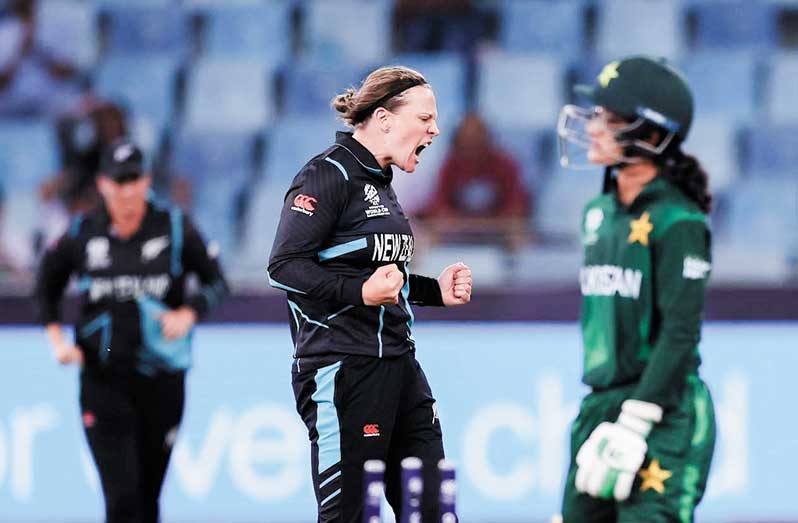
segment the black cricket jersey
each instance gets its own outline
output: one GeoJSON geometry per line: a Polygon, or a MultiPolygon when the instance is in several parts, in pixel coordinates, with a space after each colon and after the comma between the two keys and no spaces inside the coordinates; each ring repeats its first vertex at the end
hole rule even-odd
{"type": "Polygon", "coordinates": [[[268,268],[270,285],[287,292],[290,328],[295,347],[295,358],[348,354],[382,357],[395,357],[415,349],[415,343],[411,331],[414,319],[411,304],[443,306],[440,288],[436,279],[411,274],[408,267],[414,253],[414,237],[408,220],[401,207],[391,186],[392,176],[391,166],[382,170],[373,155],[349,133],[338,132],[335,144],[308,162],[295,177],[286,195],[268,268]],[[396,305],[364,306],[361,291],[362,285],[378,267],[394,263],[404,272],[405,282],[396,305]]]}
{"type": "Polygon", "coordinates": [[[71,274],[78,276],[79,318],[75,326],[76,343],[84,353],[86,368],[128,374],[134,371],[149,375],[162,371],[180,371],[189,367],[191,333],[179,340],[164,340],[157,317],[162,311],[185,305],[192,307],[200,318],[227,294],[227,286],[216,257],[209,254],[204,241],[191,221],[178,209],[164,209],[148,201],[148,207],[139,230],[128,240],[121,240],[112,233],[110,217],[103,206],[89,214],[75,218],[66,233],[44,254],[37,277],[35,294],[39,308],[40,321],[45,325],[61,321],[61,300],[71,274]],[[195,273],[200,283],[199,292],[190,296],[186,295],[185,282],[188,273],[195,273]]]}

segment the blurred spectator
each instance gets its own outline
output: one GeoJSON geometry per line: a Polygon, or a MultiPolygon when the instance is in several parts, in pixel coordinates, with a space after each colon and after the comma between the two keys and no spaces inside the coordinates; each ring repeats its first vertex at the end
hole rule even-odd
{"type": "Polygon", "coordinates": [[[432,238],[466,236],[473,240],[501,241],[509,250],[515,250],[524,244],[529,234],[527,226],[530,214],[530,195],[523,183],[517,162],[493,142],[486,126],[479,116],[473,113],[465,116],[456,133],[450,150],[438,176],[437,184],[423,217],[432,238]]]}
{"type": "Polygon", "coordinates": [[[483,21],[481,13],[474,5],[473,0],[397,0],[394,15],[394,25],[396,37],[396,48],[404,52],[442,51],[442,50],[470,52],[478,41],[483,32],[483,21]]]}
{"type": "Polygon", "coordinates": [[[111,143],[128,134],[128,125],[126,115],[121,108],[114,104],[103,100],[92,99],[87,101],[75,112],[61,118],[56,124],[61,151],[62,168],[53,178],[42,185],[40,193],[43,202],[42,225],[43,242],[47,245],[62,234],[73,215],[90,211],[98,202],[94,179],[99,166],[100,154],[111,143]]]}
{"type": "Polygon", "coordinates": [[[53,116],[64,113],[76,104],[80,98],[80,90],[75,66],[55,56],[38,43],[36,32],[36,0],[12,0],[8,16],[0,18],[0,115],[27,116],[53,116]]]}

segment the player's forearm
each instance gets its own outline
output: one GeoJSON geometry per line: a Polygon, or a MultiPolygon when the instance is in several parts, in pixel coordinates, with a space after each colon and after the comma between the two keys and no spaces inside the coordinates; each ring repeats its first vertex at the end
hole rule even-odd
{"type": "Polygon", "coordinates": [[[309,259],[300,257],[278,261],[273,261],[268,268],[269,282],[273,287],[292,292],[296,292],[323,300],[334,300],[341,303],[356,305],[363,305],[362,287],[367,278],[349,277],[335,274],[309,259]]]}
{"type": "Polygon", "coordinates": [[[35,287],[33,296],[36,303],[39,322],[45,326],[52,323],[61,323],[61,302],[73,268],[70,262],[69,252],[62,239],[54,249],[47,250],[44,255],[37,273],[35,287]]]}
{"type": "Polygon", "coordinates": [[[60,323],[61,319],[61,304],[62,296],[55,296],[50,293],[39,290],[36,297],[38,318],[41,325],[47,326],[53,323],[60,323]]]}
{"type": "Polygon", "coordinates": [[[66,342],[61,324],[56,322],[52,322],[45,325],[45,330],[46,336],[51,347],[56,347],[65,344],[66,342]]]}
{"type": "Polygon", "coordinates": [[[225,297],[229,294],[229,290],[224,279],[220,277],[216,280],[202,285],[198,293],[191,296],[186,300],[186,305],[192,308],[196,313],[198,318],[204,317],[209,311],[218,306],[225,297]]]}
{"type": "Polygon", "coordinates": [[[633,399],[664,405],[673,394],[674,387],[680,387],[689,371],[700,337],[700,319],[696,318],[692,321],[685,321],[665,326],[651,354],[638,386],[632,395],[633,399]]]}

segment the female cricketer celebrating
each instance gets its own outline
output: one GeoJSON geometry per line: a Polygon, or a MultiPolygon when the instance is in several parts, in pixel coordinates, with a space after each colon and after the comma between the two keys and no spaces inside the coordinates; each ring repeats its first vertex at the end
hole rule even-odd
{"type": "Polygon", "coordinates": [[[581,232],[585,255],[579,278],[583,300],[581,320],[584,344],[583,381],[593,390],[584,399],[572,428],[572,450],[563,503],[563,522],[688,522],[704,493],[715,441],[714,407],[706,386],[697,375],[700,359],[698,353],[705,289],[710,270],[710,232],[705,218],[711,204],[706,175],[696,160],[680,150],[692,122],[693,98],[683,76],[663,61],[637,56],[607,63],[594,86],[576,86],[576,90],[596,106],[589,110],[570,105],[563,107],[558,126],[563,165],[575,166],[569,148],[576,144],[587,150],[588,163],[605,167],[604,192],[586,205],[581,232]]]}
{"type": "Polygon", "coordinates": [[[320,523],[362,521],[363,467],[366,460],[378,459],[386,462],[386,495],[399,521],[401,509],[400,461],[413,455],[424,462],[423,520],[428,523],[437,522],[437,464],[444,456],[441,428],[430,386],[415,356],[415,340],[411,331],[414,318],[411,305],[458,306],[471,301],[472,273],[462,262],[447,267],[437,279],[411,274],[408,267],[414,253],[414,239],[410,225],[391,186],[393,165],[406,172],[414,172],[422,152],[439,135],[434,91],[420,73],[403,67],[383,67],[371,73],[360,86],[335,97],[333,104],[345,122],[354,128],[354,133],[338,133],[334,144],[308,162],[295,178],[287,193],[269,265],[271,285],[287,291],[291,330],[295,346],[292,381],[298,411],[307,427],[311,444],[312,472],[320,523]]]}

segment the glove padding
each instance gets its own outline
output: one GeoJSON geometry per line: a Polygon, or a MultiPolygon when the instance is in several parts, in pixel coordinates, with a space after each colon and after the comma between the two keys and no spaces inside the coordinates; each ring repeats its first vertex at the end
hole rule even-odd
{"type": "Polygon", "coordinates": [[[647,450],[646,438],[653,424],[661,420],[663,410],[658,405],[636,400],[626,400],[622,406],[622,411],[616,423],[603,422],[595,429],[581,447],[576,457],[577,469],[575,483],[576,489],[593,497],[623,501],[629,497],[637,473],[643,463],[647,450]]]}

